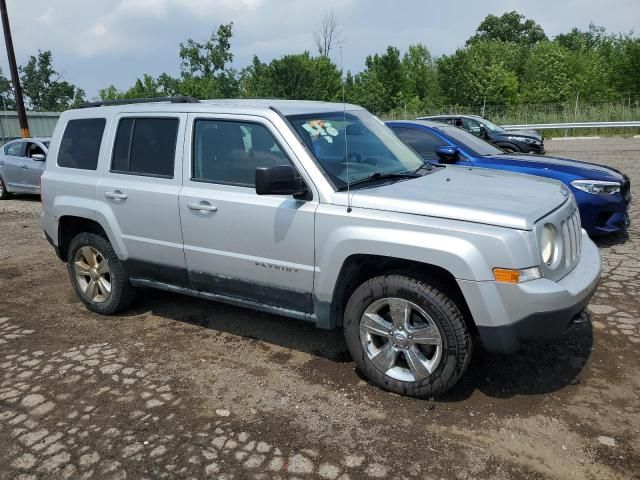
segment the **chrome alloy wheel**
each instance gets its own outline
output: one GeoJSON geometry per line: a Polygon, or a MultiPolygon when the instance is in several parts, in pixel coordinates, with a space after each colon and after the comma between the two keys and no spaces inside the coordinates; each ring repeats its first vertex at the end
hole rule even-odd
{"type": "Polygon", "coordinates": [[[88,246],[82,246],[76,253],[74,261],[74,271],[79,287],[90,300],[96,303],[102,303],[108,300],[111,293],[111,276],[108,264],[106,260],[99,251],[92,247],[88,246]]]}
{"type": "Polygon", "coordinates": [[[442,356],[443,344],[441,334],[436,324],[424,310],[414,303],[400,298],[384,298],[376,301],[367,307],[360,320],[360,340],[368,359],[381,371],[388,376],[397,380],[410,382],[423,380],[431,375],[439,365],[442,356]]]}

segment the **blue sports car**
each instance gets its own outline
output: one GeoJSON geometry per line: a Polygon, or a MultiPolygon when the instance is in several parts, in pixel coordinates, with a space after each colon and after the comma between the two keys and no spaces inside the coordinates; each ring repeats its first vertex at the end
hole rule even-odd
{"type": "Polygon", "coordinates": [[[477,137],[457,127],[437,122],[417,120],[415,121],[392,121],[386,123],[406,144],[410,146],[426,161],[511,171],[547,177],[561,181],[569,187],[577,200],[582,221],[582,227],[592,236],[625,231],[629,224],[628,206],[631,200],[630,181],[626,175],[610,167],[574,160],[537,155],[507,153],[477,137]]]}

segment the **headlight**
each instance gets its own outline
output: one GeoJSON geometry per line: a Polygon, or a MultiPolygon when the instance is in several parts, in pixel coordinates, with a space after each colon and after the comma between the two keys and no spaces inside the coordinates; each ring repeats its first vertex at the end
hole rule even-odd
{"type": "Polygon", "coordinates": [[[604,181],[592,180],[575,180],[570,183],[574,187],[585,192],[598,195],[607,195],[614,194],[620,192],[621,185],[617,182],[604,181]]]}
{"type": "Polygon", "coordinates": [[[552,265],[558,256],[558,249],[557,229],[551,224],[545,224],[541,233],[540,250],[542,261],[547,265],[552,265]]]}
{"type": "Polygon", "coordinates": [[[524,137],[513,136],[509,136],[508,139],[510,140],[523,142],[529,144],[539,144],[540,142],[541,141],[532,138],[524,137]]]}

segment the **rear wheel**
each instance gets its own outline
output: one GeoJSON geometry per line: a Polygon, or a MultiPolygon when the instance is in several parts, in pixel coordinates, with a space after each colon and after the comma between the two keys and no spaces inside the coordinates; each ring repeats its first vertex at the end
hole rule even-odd
{"type": "Polygon", "coordinates": [[[106,315],[115,313],[124,309],[130,305],[135,296],[135,290],[130,284],[125,270],[109,242],[104,238],[98,235],[90,233],[80,233],[70,242],[67,265],[71,281],[78,296],[89,310],[106,315]]]}
{"type": "Polygon", "coordinates": [[[428,283],[402,275],[387,275],[371,279],[359,287],[352,295],[345,310],[344,329],[347,346],[358,368],[375,384],[382,388],[396,393],[418,397],[430,397],[442,394],[451,388],[465,371],[471,358],[472,342],[467,326],[456,304],[443,293],[428,283]]]}
{"type": "Polygon", "coordinates": [[[9,198],[11,196],[9,192],[7,191],[6,186],[1,176],[0,179],[0,200],[4,200],[9,198]]]}

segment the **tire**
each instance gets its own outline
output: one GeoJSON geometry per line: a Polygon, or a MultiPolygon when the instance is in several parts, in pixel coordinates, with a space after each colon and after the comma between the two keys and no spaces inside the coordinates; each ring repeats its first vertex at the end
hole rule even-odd
{"type": "Polygon", "coordinates": [[[104,315],[114,314],[130,306],[135,298],[135,289],[130,285],[128,275],[109,242],[101,236],[90,233],[79,233],[70,243],[67,260],[68,270],[71,282],[78,296],[90,311],[104,315]],[[78,275],[86,271],[87,275],[78,275]],[[91,271],[91,266],[98,266],[91,271]],[[88,285],[93,281],[94,287],[88,285]],[[110,289],[106,288],[108,283],[110,289]],[[106,283],[99,279],[104,279],[106,283]]]}
{"type": "Polygon", "coordinates": [[[1,176],[0,179],[0,200],[5,200],[11,197],[11,195],[7,190],[6,186],[1,176]]]}
{"type": "Polygon", "coordinates": [[[506,153],[521,153],[521,151],[517,148],[512,146],[504,145],[506,146],[502,146],[498,147],[500,148],[506,153]]]}
{"type": "Polygon", "coordinates": [[[441,395],[453,387],[468,367],[472,352],[472,338],[458,306],[443,293],[427,282],[402,275],[391,274],[370,279],[355,290],[347,304],[344,316],[344,332],[347,346],[359,370],[374,384],[386,390],[400,394],[421,398],[427,398],[441,395]],[[411,313],[406,315],[407,304],[411,313]],[[394,322],[399,316],[402,322],[394,322]],[[392,365],[390,358],[396,358],[392,365]],[[404,323],[402,328],[397,323],[404,323]]]}

